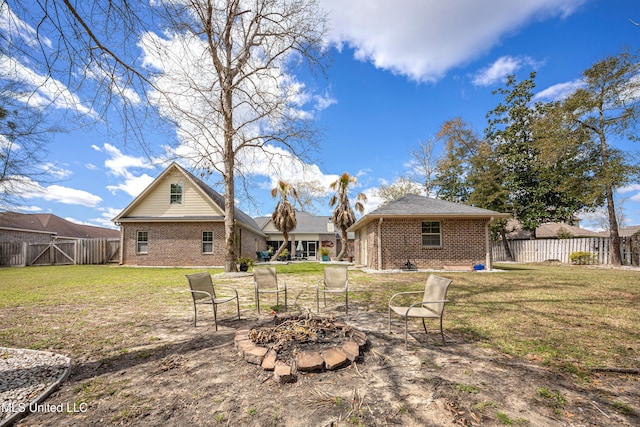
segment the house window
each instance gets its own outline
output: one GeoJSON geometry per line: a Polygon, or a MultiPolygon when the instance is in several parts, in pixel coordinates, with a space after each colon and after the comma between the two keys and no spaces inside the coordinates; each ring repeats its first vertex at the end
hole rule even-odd
{"type": "Polygon", "coordinates": [[[171,184],[170,200],[170,204],[182,204],[182,184],[171,184]]]}
{"type": "Polygon", "coordinates": [[[202,234],[202,253],[213,253],[213,232],[211,231],[203,231],[202,234]]]}
{"type": "Polygon", "coordinates": [[[142,254],[147,254],[148,252],[148,232],[146,231],[138,231],[137,234],[137,253],[142,254]]]}
{"type": "Polygon", "coordinates": [[[441,247],[441,231],[440,222],[436,221],[429,221],[425,222],[422,222],[422,247],[441,247]]]}

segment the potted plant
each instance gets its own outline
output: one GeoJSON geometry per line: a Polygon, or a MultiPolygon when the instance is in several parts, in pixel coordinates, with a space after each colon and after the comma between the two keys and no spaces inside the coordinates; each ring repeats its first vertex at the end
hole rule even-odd
{"type": "Polygon", "coordinates": [[[239,270],[244,272],[248,271],[249,267],[253,267],[254,261],[253,259],[246,257],[239,257],[238,260],[239,266],[239,270]]]}
{"type": "Polygon", "coordinates": [[[328,248],[326,247],[322,247],[320,248],[320,252],[322,259],[322,261],[329,261],[329,254],[330,252],[328,248]]]}
{"type": "Polygon", "coordinates": [[[288,259],[289,253],[288,249],[284,248],[286,249],[283,249],[278,258],[279,261],[285,261],[288,259]]]}

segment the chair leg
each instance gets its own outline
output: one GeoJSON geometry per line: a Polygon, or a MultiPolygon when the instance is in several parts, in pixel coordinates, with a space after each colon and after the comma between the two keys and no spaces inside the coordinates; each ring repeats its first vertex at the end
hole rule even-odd
{"type": "Polygon", "coordinates": [[[240,299],[236,298],[237,306],[238,320],[240,320],[240,315],[239,304],[239,300],[240,299]]]}
{"type": "Polygon", "coordinates": [[[287,290],[285,289],[284,295],[285,299],[284,310],[286,313],[287,309],[287,290]]]}
{"type": "Polygon", "coordinates": [[[408,318],[406,315],[404,319],[405,321],[405,350],[409,349],[408,348],[407,339],[408,341],[408,318]]]}
{"type": "Polygon", "coordinates": [[[445,337],[444,339],[443,326],[443,319],[441,315],[440,320],[440,328],[441,336],[443,344],[444,345],[446,344],[445,337]]]}
{"type": "Polygon", "coordinates": [[[212,303],[214,316],[214,321],[215,331],[218,331],[217,322],[217,307],[215,303],[212,303]]]}
{"type": "Polygon", "coordinates": [[[319,313],[319,288],[316,288],[316,297],[317,313],[319,313]]]}
{"type": "Polygon", "coordinates": [[[194,327],[197,327],[197,308],[195,302],[194,303],[194,327]]]}
{"type": "Polygon", "coordinates": [[[348,292],[349,291],[345,292],[345,299],[346,313],[344,314],[348,314],[348,292]]]}
{"type": "Polygon", "coordinates": [[[426,326],[425,318],[422,318],[423,327],[426,335],[427,333],[428,335],[428,332],[426,326]]]}

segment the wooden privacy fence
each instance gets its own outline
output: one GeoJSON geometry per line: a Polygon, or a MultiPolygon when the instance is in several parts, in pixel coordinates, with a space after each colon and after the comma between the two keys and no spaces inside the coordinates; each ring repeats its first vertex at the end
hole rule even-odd
{"type": "MultiPolygon", "coordinates": [[[[509,247],[516,262],[542,262],[550,260],[558,260],[565,263],[570,263],[569,256],[572,252],[584,251],[592,253],[599,264],[611,264],[609,237],[597,237],[593,238],[553,239],[519,240],[509,240],[509,247]]],[[[640,236],[621,237],[621,246],[624,265],[640,266],[640,236]]],[[[494,242],[493,247],[493,261],[508,261],[502,242],[494,242]]]]}
{"type": "Polygon", "coordinates": [[[111,239],[98,238],[94,239],[55,239],[48,243],[10,242],[0,242],[0,266],[13,266],[83,264],[103,264],[119,261],[120,239],[111,239]]]}

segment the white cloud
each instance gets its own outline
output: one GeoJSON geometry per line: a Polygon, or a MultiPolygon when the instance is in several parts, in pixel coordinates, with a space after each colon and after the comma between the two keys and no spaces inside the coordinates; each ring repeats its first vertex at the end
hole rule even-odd
{"type": "Polygon", "coordinates": [[[17,59],[1,54],[0,55],[0,73],[5,79],[21,83],[25,85],[31,90],[24,93],[18,93],[14,94],[15,98],[29,107],[41,109],[48,107],[60,109],[68,109],[92,116],[95,116],[94,111],[89,107],[84,106],[78,97],[74,94],[61,82],[49,76],[38,74],[33,70],[22,64],[17,59]]]}
{"type": "Polygon", "coordinates": [[[44,200],[73,205],[79,205],[89,207],[96,207],[103,200],[98,196],[86,191],[57,185],[43,186],[27,177],[12,177],[11,182],[4,182],[3,185],[10,185],[11,192],[20,198],[29,199],[39,198],[44,200]]]}
{"type": "Polygon", "coordinates": [[[133,197],[137,197],[148,185],[150,185],[154,178],[146,174],[142,174],[141,176],[135,176],[132,174],[127,172],[127,174],[123,182],[117,185],[110,185],[106,187],[113,195],[119,191],[123,191],[133,197]]]}
{"type": "Polygon", "coordinates": [[[534,64],[534,62],[531,58],[525,57],[520,57],[504,56],[499,58],[491,65],[482,70],[473,78],[472,83],[478,86],[488,86],[504,80],[508,75],[513,74],[522,67],[527,64],[534,64]]]}
{"type": "Polygon", "coordinates": [[[556,17],[564,18],[572,13],[587,0],[487,0],[479,1],[457,0],[398,0],[390,2],[363,0],[320,0],[321,5],[331,14],[332,33],[330,41],[339,46],[347,45],[355,49],[355,57],[364,61],[371,61],[376,67],[406,76],[415,81],[426,82],[437,81],[450,69],[461,65],[485,53],[503,38],[534,21],[556,17]]]}
{"type": "Polygon", "coordinates": [[[105,161],[105,166],[116,176],[121,176],[128,177],[130,174],[128,170],[130,168],[143,168],[150,169],[154,167],[145,158],[138,156],[132,156],[123,154],[118,148],[110,144],[105,143],[103,149],[111,158],[105,161]]]}
{"type": "Polygon", "coordinates": [[[534,101],[540,100],[543,101],[558,101],[562,100],[583,86],[584,84],[582,80],[575,80],[571,81],[557,84],[549,87],[537,93],[533,98],[534,101]]]}
{"type": "Polygon", "coordinates": [[[633,185],[626,186],[618,189],[617,191],[621,194],[631,193],[635,193],[630,198],[630,200],[640,202],[640,184],[631,184],[633,185]]]}
{"type": "Polygon", "coordinates": [[[51,40],[35,30],[35,29],[15,15],[9,6],[8,2],[2,2],[0,5],[0,31],[8,36],[8,38],[17,37],[21,39],[29,45],[34,47],[40,44],[50,48],[52,45],[51,40]]]}
{"type": "Polygon", "coordinates": [[[65,179],[70,177],[73,173],[71,170],[65,169],[56,164],[50,162],[46,162],[39,166],[48,174],[52,176],[57,180],[65,179]]]}
{"type": "Polygon", "coordinates": [[[32,213],[41,212],[44,210],[41,207],[37,206],[27,206],[22,205],[18,206],[12,206],[9,208],[13,211],[20,212],[28,212],[32,213]]]}
{"type": "Polygon", "coordinates": [[[326,92],[322,95],[315,95],[313,98],[315,102],[315,107],[314,107],[317,111],[321,111],[326,109],[332,105],[338,102],[333,96],[326,92]]]}
{"type": "Polygon", "coordinates": [[[145,173],[139,174],[134,173],[129,169],[153,169],[155,166],[143,157],[126,155],[121,152],[118,148],[110,144],[105,143],[102,148],[97,146],[93,146],[94,150],[106,153],[110,158],[104,161],[104,165],[112,175],[121,180],[118,184],[109,185],[105,188],[115,195],[118,191],[122,191],[133,197],[137,196],[155,179],[145,173]]]}

